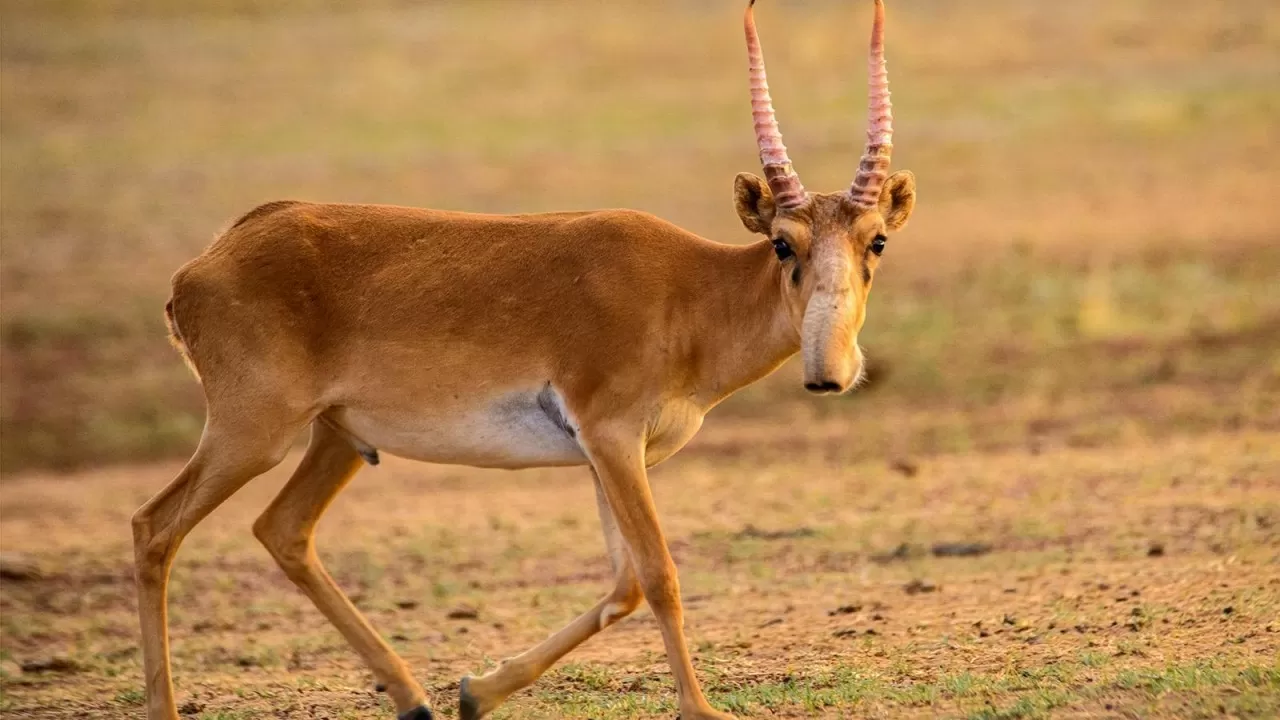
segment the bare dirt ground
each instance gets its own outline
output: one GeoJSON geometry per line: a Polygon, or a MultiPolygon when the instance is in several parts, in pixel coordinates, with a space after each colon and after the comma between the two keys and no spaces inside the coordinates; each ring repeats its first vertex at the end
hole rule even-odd
{"type": "MultiPolygon", "coordinates": [[[[713,702],[749,717],[1217,717],[1274,717],[1280,706],[1280,432],[1239,432],[1094,448],[1033,449],[849,463],[830,457],[826,442],[759,451],[753,442],[707,441],[654,472],[655,489],[682,576],[690,639],[713,702]]],[[[580,470],[502,473],[391,462],[363,472],[321,525],[321,554],[336,577],[415,668],[444,717],[454,716],[456,681],[536,642],[590,605],[609,583],[588,477],[580,470]],[[449,619],[469,607],[476,617],[449,619]]],[[[127,515],[178,468],[172,463],[67,476],[30,475],[5,486],[4,546],[38,559],[44,578],[2,584],[6,717],[76,718],[136,715],[141,698],[127,515]]],[[[186,540],[175,573],[172,603],[175,670],[184,711],[196,717],[388,717],[391,711],[354,654],[274,566],[247,529],[291,468],[288,462],[235,497],[186,540]]],[[[598,718],[671,717],[673,693],[653,618],[645,610],[590,642],[495,716],[598,718]]]]}
{"type": "MultiPolygon", "coordinates": [[[[714,703],[743,717],[1185,718],[1280,717],[1280,257],[1279,154],[1280,13],[1272,0],[1152,0],[1068,2],[893,0],[889,46],[897,128],[894,166],[916,171],[921,199],[908,229],[890,239],[861,338],[873,365],[870,387],[842,399],[805,400],[792,366],[725,403],[687,450],[653,472],[655,491],[679,567],[696,665],[714,703]]],[[[507,3],[150,0],[4,2],[0,36],[0,425],[0,717],[25,718],[139,717],[142,700],[128,516],[174,475],[201,430],[201,393],[166,342],[161,314],[171,273],[241,211],[277,198],[381,202],[495,212],[626,206],[651,211],[715,240],[745,242],[728,195],[734,173],[757,168],[747,109],[739,2],[507,3]]],[[[321,524],[320,552],[332,573],[415,669],[443,717],[455,717],[456,680],[528,647],[595,602],[609,574],[585,470],[490,472],[387,461],[360,474],[321,524]]],[[[242,491],[194,532],[178,555],[171,598],[175,676],[183,712],[190,718],[390,718],[391,710],[358,659],[251,538],[250,524],[297,462],[296,455],[242,491]]],[[[807,187],[831,191],[849,182],[862,138],[865,16],[857,2],[760,3],[758,14],[782,128],[807,187]]],[[[673,718],[673,691],[653,618],[644,610],[590,642],[496,714],[497,718],[673,718]]]]}

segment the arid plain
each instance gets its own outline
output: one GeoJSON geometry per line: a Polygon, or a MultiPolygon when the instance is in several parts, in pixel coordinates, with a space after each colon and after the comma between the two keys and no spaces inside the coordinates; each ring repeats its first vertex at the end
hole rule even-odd
{"type": "MultiPolygon", "coordinates": [[[[869,387],[840,399],[805,397],[792,365],[716,409],[689,448],[653,471],[654,490],[681,574],[694,659],[714,704],[745,717],[1268,718],[1280,715],[1280,203],[1280,9],[1265,0],[1077,3],[890,1],[889,56],[897,121],[895,166],[916,172],[921,199],[909,227],[889,240],[861,338],[873,365],[869,387]]],[[[0,309],[0,551],[19,560],[0,581],[0,717],[138,717],[142,699],[128,522],[133,510],[175,474],[200,433],[201,393],[165,340],[162,314],[170,274],[238,214],[270,198],[366,201],[497,212],[628,206],[650,211],[715,240],[747,243],[730,196],[734,173],[755,171],[738,3],[464,3],[188,2],[7,2],[0,10],[0,309]]],[[[320,552],[335,577],[417,671],[442,717],[456,717],[456,681],[532,644],[596,601],[610,581],[585,470],[483,471],[388,460],[362,472],[320,525],[320,552]]],[[[187,538],[176,564],[171,597],[175,675],[182,711],[191,718],[389,718],[393,712],[354,653],[274,565],[248,528],[299,459],[296,455],[236,496],[187,538]]],[[[782,131],[807,187],[832,191],[850,182],[862,141],[867,2],[765,3],[757,11],[782,131]]],[[[671,718],[677,711],[656,625],[646,609],[590,642],[494,715],[499,718],[671,718]]]]}

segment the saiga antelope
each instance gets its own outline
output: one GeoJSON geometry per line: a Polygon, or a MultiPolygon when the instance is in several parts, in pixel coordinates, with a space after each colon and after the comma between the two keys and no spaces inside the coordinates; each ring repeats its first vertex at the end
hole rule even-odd
{"type": "Polygon", "coordinates": [[[423,688],[327,574],[314,551],[317,519],[365,461],[376,464],[378,449],[422,461],[502,468],[587,465],[592,469],[600,517],[615,577],[612,591],[568,626],[487,674],[460,682],[460,717],[482,718],[576,646],[648,602],[660,627],[684,720],[732,717],[711,707],[698,685],[685,639],[678,581],[647,482],[646,469],[672,456],[696,433],[708,409],[801,352],[805,388],[816,393],[843,392],[857,384],[864,363],[856,339],[886,234],[904,226],[915,204],[914,177],[906,171],[889,175],[892,121],[883,53],[884,4],[876,0],[869,63],[868,143],[850,189],[830,194],[805,192],[787,156],[774,116],[750,5],[745,14],[753,119],[765,180],[744,172],[735,178],[734,200],[743,225],[766,239],[743,247],[713,243],[650,215],[626,210],[495,216],[383,206],[274,202],[251,210],[174,276],[166,316],[174,343],[200,380],[207,399],[207,421],[197,450],[176,479],[135,513],[132,521],[149,720],[177,720],[168,653],[166,585],[177,546],[196,524],[248,481],[281,462],[297,433],[309,425],[312,439],[299,467],[252,529],[286,573],[365,660],[404,720],[432,718],[423,688]]]}

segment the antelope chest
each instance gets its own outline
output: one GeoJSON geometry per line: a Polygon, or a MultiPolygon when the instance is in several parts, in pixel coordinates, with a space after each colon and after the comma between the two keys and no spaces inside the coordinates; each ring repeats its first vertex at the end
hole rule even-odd
{"type": "Polygon", "coordinates": [[[661,406],[651,424],[646,445],[646,466],[653,466],[669,458],[685,446],[699,430],[702,424],[705,411],[695,403],[686,399],[669,400],[661,406]]]}

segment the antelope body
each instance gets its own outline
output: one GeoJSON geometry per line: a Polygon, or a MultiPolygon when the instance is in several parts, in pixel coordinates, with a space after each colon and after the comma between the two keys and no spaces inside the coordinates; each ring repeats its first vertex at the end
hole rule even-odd
{"type": "Polygon", "coordinates": [[[806,387],[815,392],[845,391],[857,383],[863,363],[856,341],[885,234],[904,225],[915,202],[910,173],[887,174],[891,129],[882,51],[883,5],[877,0],[871,59],[871,115],[868,148],[851,189],[836,194],[805,193],[788,160],[773,115],[750,7],[746,16],[754,114],[766,181],[744,173],[735,179],[735,204],[745,227],[769,239],[741,247],[710,242],[648,214],[626,210],[494,216],[387,206],[276,202],[252,210],[176,274],[166,315],[174,342],[201,381],[209,405],[205,430],[193,458],[174,481],[139,510],[133,520],[149,720],[177,718],[169,666],[166,609],[167,576],[179,542],[199,521],[244,484],[281,461],[297,433],[310,425],[311,443],[297,471],[255,524],[253,530],[288,575],[361,654],[403,718],[432,718],[422,687],[325,572],[314,551],[314,527],[325,509],[365,461],[376,465],[379,451],[430,462],[506,468],[587,465],[593,470],[599,512],[615,576],[614,587],[597,605],[559,632],[483,677],[464,678],[460,691],[460,717],[481,718],[575,647],[648,600],[661,628],[685,720],[731,717],[710,707],[698,685],[684,638],[678,582],[647,483],[645,469],[673,455],[697,432],[708,409],[803,350],[806,387]]]}
{"type": "Polygon", "coordinates": [[[711,243],[650,215],[630,210],[497,216],[366,205],[275,203],[252,213],[176,274],[169,312],[173,329],[210,396],[210,404],[253,415],[271,423],[321,419],[355,445],[423,461],[501,468],[589,464],[579,436],[584,419],[627,419],[643,426],[650,465],[674,453],[697,429],[704,412],[732,391],[766,374],[795,351],[799,338],[780,305],[780,266],[767,243],[743,247],[711,243]]]}

